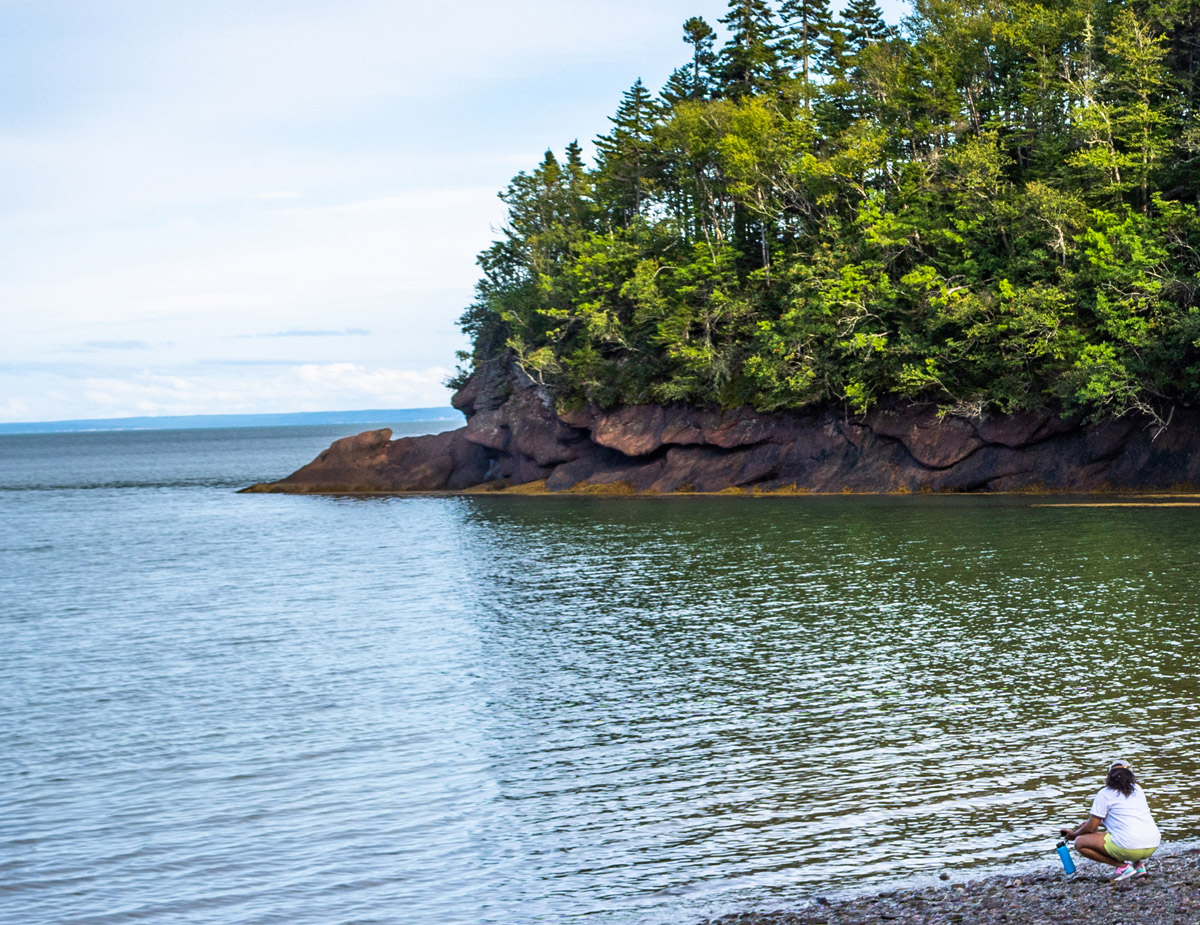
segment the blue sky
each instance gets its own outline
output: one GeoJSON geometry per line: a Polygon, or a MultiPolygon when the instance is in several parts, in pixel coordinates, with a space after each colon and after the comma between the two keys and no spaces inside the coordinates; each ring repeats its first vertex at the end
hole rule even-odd
{"type": "MultiPolygon", "coordinates": [[[[442,385],[464,341],[454,325],[476,281],[475,255],[494,238],[504,212],[495,195],[517,171],[535,166],[545,149],[604,133],[622,92],[639,77],[655,88],[688,56],[679,25],[694,14],[715,22],[725,11],[724,0],[460,0],[451,7],[403,2],[270,0],[0,0],[0,312],[0,422],[164,414],[278,412],[443,405],[450,395],[442,385]]],[[[903,6],[896,0],[883,8],[896,21],[903,6]]]]}

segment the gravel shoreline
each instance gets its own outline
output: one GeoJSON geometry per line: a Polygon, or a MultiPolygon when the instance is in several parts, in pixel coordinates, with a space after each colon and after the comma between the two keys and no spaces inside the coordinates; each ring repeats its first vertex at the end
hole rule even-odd
{"type": "Polygon", "coordinates": [[[796,910],[736,913],[705,921],[704,925],[874,925],[900,923],[987,925],[1015,925],[1043,923],[1071,923],[1075,925],[1191,925],[1200,921],[1200,849],[1191,849],[1150,859],[1148,875],[1114,883],[1107,881],[1112,869],[1084,861],[1079,863],[1079,871],[1071,880],[1064,879],[1060,870],[1042,869],[1020,877],[1003,876],[917,889],[902,889],[861,897],[832,901],[819,898],[796,910]]]}

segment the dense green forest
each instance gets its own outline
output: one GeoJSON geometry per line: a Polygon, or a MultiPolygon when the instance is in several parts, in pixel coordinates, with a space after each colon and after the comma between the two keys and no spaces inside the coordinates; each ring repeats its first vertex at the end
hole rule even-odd
{"type": "Polygon", "coordinates": [[[966,411],[1083,410],[1098,416],[1141,410],[1163,423],[1174,404],[1200,399],[1200,4],[1193,0],[1045,0],[917,0],[899,28],[886,24],[874,0],[853,0],[835,17],[825,0],[729,0],[721,45],[713,28],[698,16],[682,24],[690,53],[657,96],[638,81],[624,94],[590,166],[576,143],[516,177],[501,195],[509,211],[502,237],[481,255],[477,299],[459,321],[475,345],[460,374],[508,354],[563,403],[677,402],[770,410],[836,403],[858,412],[891,395],[966,411]]]}

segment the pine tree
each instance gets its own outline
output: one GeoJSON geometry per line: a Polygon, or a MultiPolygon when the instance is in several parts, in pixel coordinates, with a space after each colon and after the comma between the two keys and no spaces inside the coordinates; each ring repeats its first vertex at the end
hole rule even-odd
{"type": "Polygon", "coordinates": [[[608,134],[597,138],[595,144],[598,152],[597,189],[599,201],[606,204],[610,219],[620,226],[627,226],[642,213],[647,194],[653,190],[656,172],[655,147],[652,136],[652,130],[661,113],[661,109],[639,78],[623,96],[615,116],[609,117],[614,127],[608,134]]]}
{"type": "Polygon", "coordinates": [[[835,81],[844,80],[849,70],[848,59],[849,52],[845,30],[837,21],[832,21],[817,40],[817,69],[835,81]]]}
{"type": "Polygon", "coordinates": [[[876,0],[851,0],[841,14],[841,24],[846,37],[846,44],[849,54],[859,56],[867,47],[886,41],[891,36],[891,30],[883,18],[882,12],[876,0]]]}
{"type": "Polygon", "coordinates": [[[591,220],[595,207],[592,198],[592,180],[583,159],[582,149],[577,140],[573,140],[565,149],[567,186],[570,217],[573,225],[586,230],[590,230],[591,220]]]}
{"type": "Polygon", "coordinates": [[[779,60],[774,44],[777,30],[772,11],[764,0],[729,0],[729,13],[719,21],[730,30],[730,38],[720,52],[717,69],[723,85],[724,96],[734,99],[766,92],[777,83],[779,75],[779,60]]]}
{"type": "Polygon", "coordinates": [[[852,66],[852,58],[848,52],[845,32],[835,20],[817,40],[817,69],[827,77],[819,95],[814,100],[815,115],[828,136],[836,136],[848,127],[855,117],[854,89],[849,82],[852,66]]]}
{"type": "Polygon", "coordinates": [[[705,97],[710,80],[711,69],[715,60],[714,50],[715,32],[702,17],[691,17],[683,25],[685,42],[693,47],[693,58],[691,68],[691,98],[698,99],[705,97]]]}
{"type": "Polygon", "coordinates": [[[871,49],[889,40],[893,32],[883,19],[881,11],[876,0],[851,0],[841,14],[839,28],[842,38],[841,58],[838,67],[845,79],[845,84],[833,88],[834,94],[842,98],[847,113],[854,119],[862,119],[872,109],[872,95],[869,88],[870,80],[868,63],[871,57],[871,49]]]}
{"type": "Polygon", "coordinates": [[[804,109],[809,110],[816,91],[812,75],[817,71],[821,39],[827,35],[831,22],[829,0],[785,0],[779,11],[785,28],[784,45],[789,56],[799,62],[798,76],[800,83],[804,109]]]}
{"type": "Polygon", "coordinates": [[[694,99],[694,87],[692,79],[692,69],[690,65],[676,68],[670,76],[660,92],[659,97],[668,109],[673,108],[680,103],[694,99]]]}

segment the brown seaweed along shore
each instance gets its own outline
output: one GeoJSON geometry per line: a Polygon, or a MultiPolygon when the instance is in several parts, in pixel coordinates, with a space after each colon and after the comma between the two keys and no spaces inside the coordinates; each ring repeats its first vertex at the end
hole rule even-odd
{"type": "Polygon", "coordinates": [[[1039,925],[1056,922],[1071,925],[1193,925],[1200,922],[1200,849],[1189,849],[1152,858],[1148,876],[1112,883],[1107,879],[1110,869],[1084,862],[1075,876],[1065,880],[1059,868],[1043,868],[1023,876],[1000,876],[934,886],[887,891],[867,896],[834,900],[819,897],[802,907],[788,911],[750,911],[733,913],[707,921],[703,925],[928,925],[1039,925]]]}

